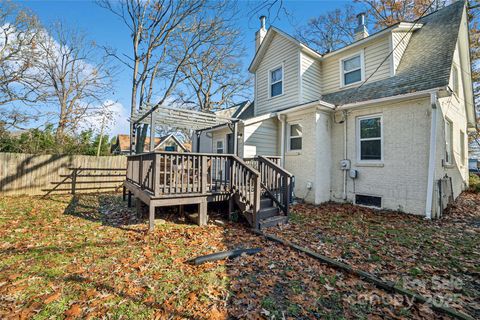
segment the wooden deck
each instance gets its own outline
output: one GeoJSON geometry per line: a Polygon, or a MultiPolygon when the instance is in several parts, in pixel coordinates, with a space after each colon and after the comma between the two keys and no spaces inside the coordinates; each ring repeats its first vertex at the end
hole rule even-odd
{"type": "Polygon", "coordinates": [[[229,200],[231,210],[235,202],[247,216],[247,219],[256,229],[259,225],[261,217],[261,204],[262,196],[268,196],[282,212],[286,217],[288,213],[288,205],[290,197],[292,176],[278,165],[277,160],[260,157],[248,160],[248,164],[237,156],[228,154],[184,153],[168,152],[151,152],[127,157],[127,175],[124,187],[129,191],[129,205],[132,194],[139,200],[149,207],[149,228],[154,229],[155,207],[177,205],[198,204],[198,225],[207,224],[207,206],[208,202],[229,200]]]}

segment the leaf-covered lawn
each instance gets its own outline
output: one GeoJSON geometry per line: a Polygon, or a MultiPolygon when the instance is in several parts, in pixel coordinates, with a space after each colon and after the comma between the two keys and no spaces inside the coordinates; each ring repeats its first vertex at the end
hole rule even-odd
{"type": "MultiPolygon", "coordinates": [[[[0,318],[32,318],[36,319],[81,318],[139,319],[160,318],[216,319],[235,318],[265,319],[298,318],[309,319],[374,318],[439,318],[428,306],[413,305],[402,296],[389,294],[353,276],[345,274],[284,246],[266,240],[253,234],[241,223],[211,223],[204,227],[188,224],[174,215],[164,216],[165,222],[157,225],[154,233],[148,234],[146,223],[137,221],[135,214],[118,195],[91,195],[75,197],[59,196],[43,199],[36,197],[0,197],[0,318]],[[225,261],[210,262],[199,266],[190,265],[187,261],[199,255],[242,247],[259,247],[263,249],[261,253],[225,261]]],[[[293,236],[289,228],[296,229],[301,242],[338,258],[334,244],[318,249],[319,239],[336,241],[339,247],[351,242],[348,230],[357,229],[356,221],[352,226],[331,217],[341,232],[329,234],[318,230],[333,228],[317,207],[298,207],[291,226],[281,232],[286,236],[293,236]],[[302,228],[309,228],[313,232],[310,236],[302,228]]],[[[337,213],[346,219],[353,214],[343,206],[325,208],[341,210],[337,213]]],[[[378,234],[371,237],[380,237],[382,223],[371,223],[378,234]]],[[[380,241],[375,250],[379,251],[383,245],[380,241]]],[[[466,246],[463,250],[478,250],[466,246]]],[[[380,265],[377,261],[365,264],[380,265]]],[[[356,250],[363,250],[360,244],[356,250]]]]}
{"type": "Polygon", "coordinates": [[[319,206],[307,205],[297,205],[293,207],[291,223],[281,228],[273,228],[267,231],[280,237],[311,249],[322,254],[350,264],[355,268],[371,272],[382,279],[396,282],[429,298],[435,303],[451,307],[480,319],[480,193],[464,193],[442,219],[434,221],[427,221],[420,217],[393,212],[379,211],[357,206],[330,203],[319,206]]]}

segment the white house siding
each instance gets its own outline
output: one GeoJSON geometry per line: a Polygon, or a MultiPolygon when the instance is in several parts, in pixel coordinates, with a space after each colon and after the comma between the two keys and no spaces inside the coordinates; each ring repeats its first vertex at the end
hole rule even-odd
{"type": "MultiPolygon", "coordinates": [[[[216,153],[216,146],[215,144],[217,140],[223,140],[224,142],[224,146],[225,150],[224,153],[227,153],[227,134],[229,134],[233,132],[228,128],[221,128],[214,131],[208,132],[211,137],[210,141],[211,141],[210,149],[205,152],[210,153],[216,153]]],[[[237,144],[238,142],[238,153],[239,157],[243,158],[244,154],[243,153],[244,149],[243,145],[243,141],[242,139],[238,139],[237,144]]],[[[243,126],[239,126],[238,128],[238,132],[241,133],[243,132],[243,126]]]]}
{"type": "Polygon", "coordinates": [[[282,36],[275,35],[272,40],[255,74],[256,87],[255,98],[255,116],[278,110],[297,104],[299,101],[299,96],[298,92],[299,86],[299,48],[291,41],[282,36]],[[269,82],[270,70],[283,65],[283,95],[270,98],[269,82]]]}
{"type": "Polygon", "coordinates": [[[252,124],[246,125],[243,131],[244,157],[247,158],[257,155],[279,155],[278,140],[278,126],[279,128],[277,117],[260,121],[252,124]]]}
{"type": "Polygon", "coordinates": [[[200,135],[200,144],[199,142],[200,147],[198,150],[197,147],[198,142],[196,133],[193,134],[192,139],[192,152],[209,153],[213,152],[212,151],[212,144],[211,133],[203,132],[200,135]]]}
{"type": "MultiPolygon", "coordinates": [[[[461,74],[462,70],[469,70],[469,66],[461,66],[460,60],[461,52],[460,47],[458,44],[453,59],[453,64],[457,66],[459,78],[459,95],[455,94],[449,97],[444,97],[439,99],[441,107],[437,119],[437,146],[435,178],[439,179],[447,175],[452,178],[454,197],[457,197],[468,185],[468,155],[467,122],[464,90],[468,90],[471,88],[464,88],[461,74]],[[451,165],[445,165],[444,162],[446,149],[445,138],[445,119],[449,119],[452,123],[452,134],[453,142],[452,146],[453,152],[453,160],[451,165]],[[466,157],[462,158],[461,153],[462,144],[464,145],[466,157]],[[463,141],[461,140],[460,131],[465,133],[463,141]]],[[[453,88],[452,79],[452,73],[450,79],[450,87],[453,88]]],[[[460,35],[459,39],[467,39],[466,36],[460,35]]],[[[434,208],[438,204],[434,202],[434,208]]]]}
{"type": "Polygon", "coordinates": [[[302,151],[289,151],[287,147],[288,145],[288,135],[286,135],[285,160],[285,169],[292,173],[295,177],[295,196],[303,199],[308,202],[315,203],[315,196],[317,187],[316,182],[316,113],[313,108],[309,110],[293,114],[288,114],[286,117],[286,129],[288,132],[288,123],[299,123],[302,127],[303,138],[302,141],[302,151]],[[312,184],[312,189],[308,191],[307,186],[308,182],[312,184]]]}
{"type": "MultiPolygon", "coordinates": [[[[322,77],[321,81],[322,89],[322,94],[330,93],[341,89],[341,69],[340,60],[351,55],[353,55],[364,50],[365,74],[365,78],[368,78],[377,68],[388,55],[390,51],[390,40],[389,35],[385,35],[376,40],[360,46],[355,46],[349,49],[330,56],[326,56],[322,63],[322,77]]],[[[369,82],[372,82],[390,77],[391,73],[390,68],[391,62],[386,60],[370,79],[369,82]]],[[[392,59],[391,56],[387,59],[392,59]]]]}
{"type": "MultiPolygon", "coordinates": [[[[354,202],[355,194],[362,194],[382,197],[382,206],[387,209],[396,210],[422,215],[424,214],[427,185],[427,175],[429,148],[430,126],[430,102],[429,98],[418,99],[395,103],[387,103],[362,109],[350,110],[347,117],[347,157],[351,162],[352,168],[358,170],[358,176],[354,181],[347,176],[347,201],[354,202]],[[381,114],[383,118],[383,142],[384,162],[379,166],[360,164],[357,160],[356,129],[356,120],[358,116],[381,114]]],[[[331,198],[335,201],[342,201],[343,181],[343,175],[339,162],[343,157],[343,124],[332,124],[332,191],[331,198]]]]}
{"type": "Polygon", "coordinates": [[[301,96],[301,102],[308,102],[320,99],[321,94],[320,89],[321,89],[320,84],[321,72],[320,65],[319,61],[304,53],[301,53],[301,83],[302,87],[299,93],[301,96]]]}
{"type": "Polygon", "coordinates": [[[402,57],[404,53],[411,38],[412,32],[403,31],[401,32],[392,32],[392,46],[391,50],[393,50],[393,69],[395,72],[397,68],[400,63],[402,57]]]}

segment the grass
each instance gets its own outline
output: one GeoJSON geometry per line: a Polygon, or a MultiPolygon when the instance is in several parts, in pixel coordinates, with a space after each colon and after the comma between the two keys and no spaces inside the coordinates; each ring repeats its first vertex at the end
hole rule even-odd
{"type": "MultiPolygon", "coordinates": [[[[389,293],[381,292],[371,284],[327,266],[305,255],[257,236],[239,223],[210,224],[203,227],[189,224],[168,212],[162,216],[166,222],[157,225],[154,233],[148,233],[146,224],[116,195],[91,195],[87,196],[54,196],[44,199],[36,197],[0,197],[0,318],[21,317],[36,319],[79,318],[136,319],[165,318],[212,319],[239,318],[315,318],[338,319],[401,316],[420,318],[431,315],[431,310],[389,303],[394,297],[389,293]],[[263,249],[260,253],[231,260],[212,262],[197,266],[189,265],[188,260],[200,255],[242,247],[263,249]],[[372,304],[369,299],[377,294],[383,298],[372,304]]],[[[453,240],[438,242],[439,231],[422,224],[425,237],[419,238],[417,230],[410,228],[419,221],[400,218],[394,224],[384,214],[379,224],[377,216],[351,214],[346,208],[326,205],[319,214],[316,207],[295,208],[292,223],[281,231],[282,237],[291,238],[334,258],[357,262],[359,267],[382,270],[392,268],[392,262],[399,257],[406,260],[398,262],[405,274],[419,279],[438,270],[425,268],[433,260],[443,268],[478,270],[478,266],[466,265],[465,260],[478,262],[478,238],[467,230],[453,240]],[[440,254],[420,255],[423,249],[424,245],[440,254]],[[413,252],[420,263],[417,267],[410,256],[413,252]],[[444,259],[447,253],[452,261],[444,259]]],[[[478,294],[475,286],[466,286],[461,289],[471,296],[478,294]]],[[[447,223],[443,229],[451,233],[458,231],[456,226],[447,223]]]]}
{"type": "Polygon", "coordinates": [[[412,285],[420,282],[424,289],[421,294],[445,298],[454,297],[454,307],[474,317],[480,317],[480,307],[474,299],[480,295],[478,284],[480,253],[478,249],[480,245],[480,193],[465,192],[451,207],[440,220],[427,221],[420,217],[394,212],[381,212],[366,208],[332,203],[319,206],[307,205],[298,205],[291,208],[295,213],[294,222],[280,229],[272,229],[268,231],[280,237],[306,247],[330,257],[345,261],[354,267],[370,272],[383,279],[404,284],[407,288],[416,289],[412,285]],[[452,290],[448,286],[452,279],[460,279],[463,287],[452,290]],[[443,283],[440,287],[434,282],[438,278],[443,283]]]}

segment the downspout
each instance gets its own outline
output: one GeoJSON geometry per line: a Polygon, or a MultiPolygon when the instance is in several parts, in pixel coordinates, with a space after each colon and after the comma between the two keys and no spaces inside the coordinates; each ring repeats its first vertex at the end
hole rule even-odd
{"type": "Polygon", "coordinates": [[[277,116],[281,124],[280,144],[281,167],[285,167],[285,116],[283,115],[279,115],[277,116]]]}
{"type": "Polygon", "coordinates": [[[431,109],[432,107],[431,120],[430,145],[429,157],[427,189],[426,206],[425,215],[426,219],[432,219],[433,194],[435,173],[436,144],[437,132],[437,112],[438,114],[437,106],[438,98],[436,91],[430,94],[431,109]]]}
{"type": "MultiPolygon", "coordinates": [[[[345,110],[343,113],[345,119],[344,120],[344,138],[343,159],[347,159],[347,113],[345,110]]],[[[343,170],[343,190],[342,199],[345,200],[347,199],[347,170],[343,170]]]]}

